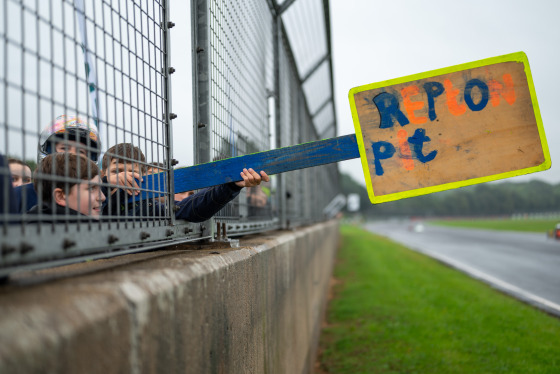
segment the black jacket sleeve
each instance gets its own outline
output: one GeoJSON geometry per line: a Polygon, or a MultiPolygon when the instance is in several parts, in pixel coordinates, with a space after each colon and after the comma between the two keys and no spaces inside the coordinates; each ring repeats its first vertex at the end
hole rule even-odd
{"type": "Polygon", "coordinates": [[[238,196],[242,188],[233,183],[229,183],[204,189],[195,194],[188,197],[179,202],[175,202],[178,208],[178,209],[175,213],[176,219],[183,219],[192,222],[202,222],[210,218],[223,208],[228,203],[238,196]]]}

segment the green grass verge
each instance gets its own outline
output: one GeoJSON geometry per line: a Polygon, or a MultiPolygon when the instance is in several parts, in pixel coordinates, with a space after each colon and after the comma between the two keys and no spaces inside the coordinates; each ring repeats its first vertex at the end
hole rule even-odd
{"type": "Polygon", "coordinates": [[[320,372],[335,373],[521,373],[560,373],[560,321],[498,292],[475,280],[432,259],[356,227],[342,226],[342,242],[334,275],[339,282],[334,286],[334,295],[327,312],[327,323],[322,332],[320,342],[320,372]]]}
{"type": "Polygon", "coordinates": [[[539,232],[545,233],[555,228],[556,224],[560,222],[560,220],[520,220],[498,219],[488,219],[464,220],[434,220],[429,222],[433,224],[445,226],[460,227],[486,229],[514,231],[539,232]]]}

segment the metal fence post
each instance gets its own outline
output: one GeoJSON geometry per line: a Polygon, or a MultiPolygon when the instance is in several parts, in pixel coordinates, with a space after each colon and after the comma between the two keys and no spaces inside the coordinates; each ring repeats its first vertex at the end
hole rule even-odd
{"type": "Polygon", "coordinates": [[[161,26],[163,30],[164,41],[163,46],[164,50],[163,57],[164,57],[162,74],[164,82],[164,121],[166,133],[165,133],[167,149],[166,155],[167,179],[168,195],[166,201],[170,215],[170,224],[175,225],[174,202],[174,166],[172,122],[175,116],[171,111],[172,107],[171,102],[171,82],[170,75],[172,72],[170,64],[170,43],[169,30],[174,25],[169,19],[169,0],[164,0],[163,5],[163,21],[161,26]]]}
{"type": "MultiPolygon", "coordinates": [[[[282,130],[281,101],[280,96],[281,92],[280,85],[280,69],[281,27],[280,16],[274,13],[273,22],[273,29],[274,73],[274,87],[276,99],[275,104],[276,143],[276,147],[279,148],[283,146],[282,130]]],[[[286,210],[287,209],[286,198],[285,177],[281,174],[276,176],[277,180],[277,189],[276,193],[278,210],[280,218],[280,225],[282,228],[286,228],[288,224],[286,210]]]]}
{"type": "MultiPolygon", "coordinates": [[[[192,51],[193,77],[192,81],[193,87],[193,110],[194,122],[193,135],[195,151],[194,154],[194,163],[197,164],[207,163],[212,161],[211,127],[210,88],[210,57],[211,49],[209,37],[209,22],[208,5],[207,0],[192,0],[191,5],[191,12],[193,28],[192,37],[192,51]]],[[[213,217],[208,224],[204,226],[203,235],[209,235],[212,239],[214,236],[215,228],[213,217]]]]}

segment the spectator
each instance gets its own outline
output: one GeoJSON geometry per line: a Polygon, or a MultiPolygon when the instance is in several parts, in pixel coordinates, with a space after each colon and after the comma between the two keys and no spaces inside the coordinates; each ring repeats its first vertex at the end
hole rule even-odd
{"type": "Polygon", "coordinates": [[[12,183],[13,187],[17,187],[22,185],[31,183],[31,173],[32,175],[31,169],[27,164],[20,160],[15,158],[8,158],[8,162],[10,171],[12,178],[12,183]]]}
{"type": "MultiPolygon", "coordinates": [[[[108,149],[102,160],[102,177],[107,183],[118,186],[124,186],[124,189],[128,195],[137,195],[140,193],[137,181],[143,182],[142,176],[147,174],[146,160],[142,151],[137,147],[129,143],[120,143],[108,149]]],[[[112,196],[119,188],[115,187],[109,191],[112,196]]]]}
{"type": "Polygon", "coordinates": [[[263,183],[263,184],[248,189],[247,193],[248,213],[249,217],[261,217],[273,214],[271,211],[271,206],[269,201],[270,195],[270,189],[267,185],[270,183],[263,183]]]}
{"type": "Polygon", "coordinates": [[[166,168],[165,164],[157,162],[153,162],[148,166],[147,173],[148,174],[156,174],[162,172],[163,172],[167,169],[166,168]]]}
{"type": "Polygon", "coordinates": [[[56,153],[45,156],[39,165],[33,182],[36,190],[41,198],[42,204],[35,206],[27,213],[31,214],[85,216],[99,219],[102,211],[102,204],[105,200],[105,196],[101,190],[100,182],[101,182],[99,169],[95,163],[83,156],[69,153],[56,153]]]}
{"type": "MultiPolygon", "coordinates": [[[[103,181],[121,187],[112,189],[107,193],[108,198],[102,214],[108,215],[146,217],[151,216],[167,216],[166,206],[155,199],[150,199],[128,203],[128,197],[139,193],[137,180],[142,181],[141,175],[145,169],[145,157],[140,149],[128,143],[122,143],[116,145],[108,150],[103,158],[102,165],[102,171],[103,181]]],[[[259,185],[263,181],[270,181],[268,176],[263,170],[259,175],[251,169],[244,169],[241,173],[242,181],[229,183],[204,189],[175,203],[176,207],[175,212],[176,218],[194,222],[201,222],[210,218],[237,196],[243,187],[250,187],[259,185]]]]}
{"type": "MultiPolygon", "coordinates": [[[[149,166],[148,165],[147,174],[156,174],[167,171],[166,170],[166,168],[165,164],[157,162],[152,162],[149,166]]],[[[194,195],[195,191],[185,191],[187,192],[176,193],[174,196],[175,201],[180,201],[189,196],[194,195]]],[[[163,202],[165,200],[165,196],[158,199],[163,202]]]]}
{"type": "Polygon", "coordinates": [[[80,154],[87,157],[97,163],[101,150],[101,144],[97,127],[94,124],[88,123],[83,117],[62,115],[58,117],[41,132],[38,147],[38,163],[49,154],[57,152],[67,152],[75,154],[80,154]]]}
{"type": "MultiPolygon", "coordinates": [[[[101,151],[101,143],[99,137],[99,133],[96,126],[77,116],[73,116],[61,115],[53,121],[41,132],[38,147],[38,163],[49,154],[56,152],[66,152],[74,154],[81,154],[90,158],[92,161],[97,162],[101,151]]],[[[18,186],[14,191],[15,207],[14,213],[24,213],[38,203],[37,193],[33,188],[32,184],[18,186]]]]}

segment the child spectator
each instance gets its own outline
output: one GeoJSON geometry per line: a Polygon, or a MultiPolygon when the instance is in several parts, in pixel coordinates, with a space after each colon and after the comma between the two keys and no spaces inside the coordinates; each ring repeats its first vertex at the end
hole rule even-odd
{"type": "MultiPolygon", "coordinates": [[[[164,163],[158,162],[152,162],[152,163],[148,165],[148,174],[154,174],[163,173],[167,168],[164,163]]],[[[184,192],[180,192],[175,194],[175,201],[180,201],[189,196],[194,195],[194,191],[188,191],[184,192]]],[[[164,202],[166,198],[161,196],[158,200],[162,202],[164,202]]]]}
{"type": "MultiPolygon", "coordinates": [[[[155,199],[151,199],[127,203],[129,195],[139,195],[137,180],[142,180],[142,175],[145,171],[145,157],[140,149],[128,143],[121,143],[112,147],[105,153],[102,163],[102,173],[103,181],[119,186],[124,188],[113,188],[108,194],[108,199],[103,211],[103,215],[134,216],[144,218],[148,216],[167,216],[166,206],[155,199]]],[[[242,181],[229,183],[204,189],[175,203],[175,216],[179,219],[184,219],[191,222],[201,222],[210,218],[237,196],[243,187],[250,187],[259,185],[262,180],[269,181],[268,175],[262,170],[260,175],[251,169],[244,169],[241,173],[242,181]]]]}
{"type": "Polygon", "coordinates": [[[102,205],[105,200],[105,196],[101,190],[100,182],[101,182],[99,169],[95,163],[83,156],[69,153],[55,153],[47,156],[42,160],[37,169],[34,180],[35,189],[41,198],[42,204],[34,206],[28,213],[32,214],[86,216],[99,220],[102,210],[102,205]]]}
{"type": "MultiPolygon", "coordinates": [[[[125,186],[126,193],[130,195],[138,195],[140,192],[137,180],[142,181],[142,176],[147,174],[146,160],[142,151],[137,147],[129,143],[120,143],[108,149],[102,160],[102,176],[106,182],[114,185],[125,186]]],[[[119,189],[114,187],[109,193],[113,194],[119,189]]]]}
{"type": "MultiPolygon", "coordinates": [[[[101,150],[101,143],[99,137],[99,133],[96,126],[77,116],[73,116],[61,115],[53,121],[41,132],[38,147],[38,164],[49,154],[56,152],[66,152],[74,154],[82,154],[97,163],[101,150]]],[[[14,189],[14,202],[15,210],[11,213],[24,213],[38,203],[37,193],[33,188],[32,184],[20,186],[14,189]]]]}
{"type": "MultiPolygon", "coordinates": [[[[156,162],[152,162],[148,167],[147,174],[151,175],[152,174],[156,174],[167,171],[166,170],[166,165],[162,163],[156,162]]],[[[174,197],[175,201],[180,201],[189,196],[194,195],[195,191],[185,191],[187,192],[176,193],[174,197]]],[[[160,198],[160,201],[164,201],[165,198],[160,198]]]]}
{"type": "Polygon", "coordinates": [[[80,154],[87,157],[97,163],[101,150],[101,146],[98,129],[94,124],[89,123],[83,118],[76,116],[61,115],[53,121],[41,132],[38,147],[38,163],[49,154],[57,152],[67,152],[75,154],[80,154]]]}
{"type": "Polygon", "coordinates": [[[166,168],[165,164],[158,162],[153,162],[148,166],[147,173],[148,174],[156,174],[162,172],[163,172],[167,169],[166,168]]]}
{"type": "Polygon", "coordinates": [[[17,187],[22,185],[31,183],[31,173],[32,175],[31,169],[27,164],[20,160],[15,158],[8,158],[8,162],[10,171],[12,178],[12,183],[13,187],[17,187]]]}

